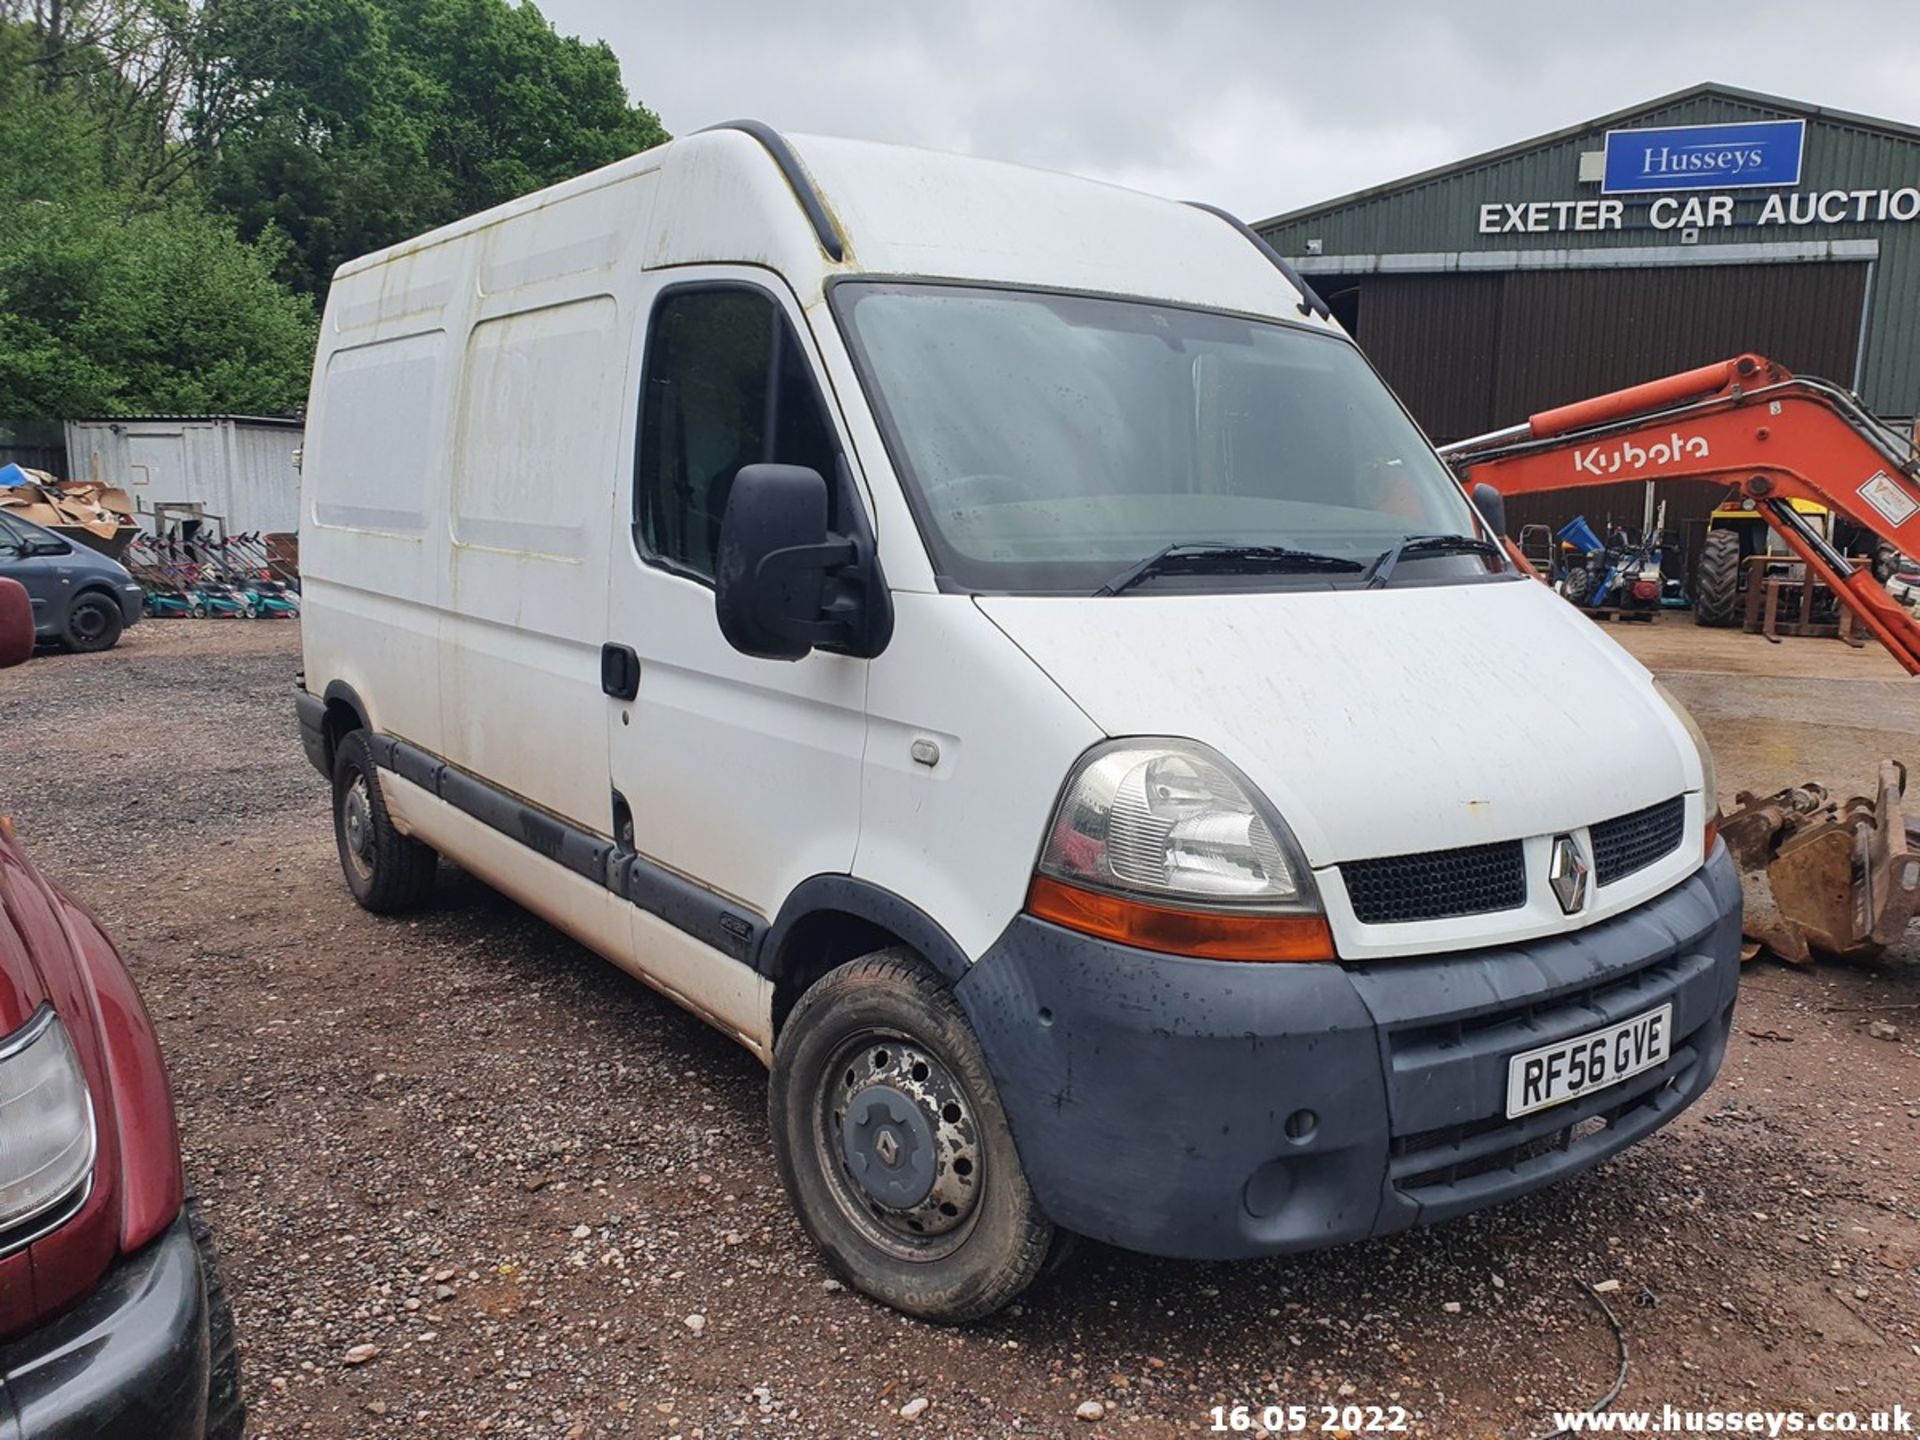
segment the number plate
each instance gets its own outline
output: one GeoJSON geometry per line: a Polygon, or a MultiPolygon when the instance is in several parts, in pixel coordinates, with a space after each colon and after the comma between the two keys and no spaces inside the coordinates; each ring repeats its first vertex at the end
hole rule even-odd
{"type": "Polygon", "coordinates": [[[1509,1064],[1506,1116],[1511,1119],[1554,1106],[1616,1083],[1664,1062],[1670,1055],[1672,1008],[1670,1003],[1627,1020],[1574,1038],[1512,1056],[1509,1064]]]}

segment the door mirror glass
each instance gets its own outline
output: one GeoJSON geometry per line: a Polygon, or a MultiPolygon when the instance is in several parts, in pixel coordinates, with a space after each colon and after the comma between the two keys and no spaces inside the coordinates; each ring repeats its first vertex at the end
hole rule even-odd
{"type": "Polygon", "coordinates": [[[31,602],[25,589],[18,581],[0,577],[0,669],[21,664],[31,656],[35,641],[35,630],[31,602]]]}

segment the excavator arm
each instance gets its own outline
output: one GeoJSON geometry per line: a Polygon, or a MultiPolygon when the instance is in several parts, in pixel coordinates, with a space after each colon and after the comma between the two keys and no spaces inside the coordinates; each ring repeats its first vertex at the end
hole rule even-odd
{"type": "Polygon", "coordinates": [[[1619,481],[1690,480],[1724,484],[1758,515],[1911,674],[1920,675],[1920,622],[1889,597],[1868,568],[1855,566],[1788,503],[1795,499],[1815,502],[1876,534],[1905,555],[1920,555],[1920,470],[1909,442],[1864,409],[1850,393],[1825,381],[1793,375],[1777,364],[1750,354],[1536,414],[1522,424],[1453,444],[1440,450],[1468,490],[1486,483],[1504,497],[1619,481]]]}

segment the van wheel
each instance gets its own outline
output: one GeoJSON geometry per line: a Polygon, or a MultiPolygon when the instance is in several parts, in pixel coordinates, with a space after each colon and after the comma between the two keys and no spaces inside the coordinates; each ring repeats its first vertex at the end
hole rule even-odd
{"type": "Polygon", "coordinates": [[[432,895],[438,856],[432,848],[401,833],[391,823],[381,794],[377,771],[364,731],[354,730],[342,738],[337,749],[333,774],[334,825],[340,863],[350,892],[362,907],[376,914],[395,914],[421,907],[432,895]]]}
{"type": "Polygon", "coordinates": [[[113,598],[95,592],[76,597],[69,610],[62,642],[68,650],[78,653],[95,653],[111,649],[121,636],[124,622],[119,603],[113,598]]]}
{"type": "Polygon", "coordinates": [[[889,948],[830,972],[802,995],[778,1036],[770,1086],[770,1123],[780,1177],[807,1231],[850,1284],[891,1307],[932,1322],[957,1323],[992,1314],[1021,1294],[1043,1269],[1056,1231],[1032,1196],[982,1052],[962,1010],[940,979],[910,951],[889,948]]]}

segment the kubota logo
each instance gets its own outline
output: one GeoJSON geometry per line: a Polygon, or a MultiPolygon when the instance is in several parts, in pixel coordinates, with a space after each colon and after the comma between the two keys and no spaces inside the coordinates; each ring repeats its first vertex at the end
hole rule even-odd
{"type": "Polygon", "coordinates": [[[1626,440],[1610,449],[1599,446],[1573,451],[1574,471],[1606,477],[1635,474],[1652,466],[1664,466],[1686,459],[1705,459],[1710,455],[1708,440],[1700,435],[1684,436],[1674,430],[1667,439],[1644,445],[1626,440]]]}

